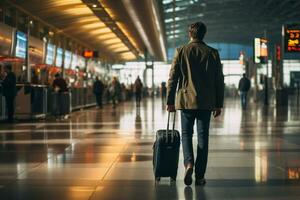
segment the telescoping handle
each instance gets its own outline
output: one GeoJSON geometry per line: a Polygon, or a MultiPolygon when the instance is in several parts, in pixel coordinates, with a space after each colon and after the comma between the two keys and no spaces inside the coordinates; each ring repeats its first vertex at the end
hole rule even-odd
{"type": "MultiPolygon", "coordinates": [[[[171,142],[174,142],[174,135],[175,125],[176,115],[176,111],[174,112],[173,123],[171,137],[171,142]]],[[[168,136],[169,130],[170,118],[171,112],[168,112],[168,119],[167,124],[166,137],[166,141],[168,144],[168,136]]]]}

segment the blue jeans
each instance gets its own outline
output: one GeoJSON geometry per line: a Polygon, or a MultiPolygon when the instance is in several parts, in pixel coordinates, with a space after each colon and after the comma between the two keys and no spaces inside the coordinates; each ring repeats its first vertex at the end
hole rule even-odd
{"type": "Polygon", "coordinates": [[[247,92],[241,91],[240,90],[241,104],[242,108],[246,108],[247,102],[247,92]]]}
{"type": "Polygon", "coordinates": [[[184,157],[184,163],[186,167],[188,164],[195,165],[195,172],[196,178],[204,178],[205,171],[207,166],[208,148],[209,129],[211,114],[211,110],[182,110],[181,113],[182,138],[183,153],[184,157]],[[198,140],[197,149],[197,157],[195,163],[193,148],[193,127],[196,119],[197,127],[198,140]]]}

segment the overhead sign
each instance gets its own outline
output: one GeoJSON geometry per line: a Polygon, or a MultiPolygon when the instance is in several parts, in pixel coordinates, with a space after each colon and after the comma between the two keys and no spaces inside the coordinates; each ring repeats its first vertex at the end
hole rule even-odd
{"type": "Polygon", "coordinates": [[[300,25],[285,25],[284,33],[285,51],[285,52],[289,53],[290,52],[300,52],[300,25]]]}
{"type": "Polygon", "coordinates": [[[259,63],[263,64],[267,63],[268,55],[268,43],[267,39],[261,38],[255,38],[254,41],[254,63],[259,63]]]}

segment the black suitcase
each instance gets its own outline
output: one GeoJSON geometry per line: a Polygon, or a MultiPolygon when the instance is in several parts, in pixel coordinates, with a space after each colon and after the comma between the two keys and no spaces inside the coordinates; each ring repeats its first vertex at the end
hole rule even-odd
{"type": "Polygon", "coordinates": [[[178,165],[179,158],[180,142],[180,135],[179,131],[175,130],[174,131],[175,125],[175,121],[176,113],[174,113],[173,126],[172,130],[169,130],[170,112],[168,114],[168,118],[167,129],[165,130],[158,130],[156,133],[156,140],[153,146],[153,169],[156,182],[160,181],[161,176],[162,177],[170,177],[171,182],[172,181],[176,181],[178,165]]]}

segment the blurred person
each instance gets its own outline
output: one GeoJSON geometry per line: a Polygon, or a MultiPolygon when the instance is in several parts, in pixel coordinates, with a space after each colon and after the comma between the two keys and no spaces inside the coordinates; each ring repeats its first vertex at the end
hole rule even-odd
{"type": "Polygon", "coordinates": [[[247,96],[249,89],[250,91],[251,84],[250,80],[247,78],[245,73],[244,73],[242,78],[240,79],[238,87],[240,94],[241,99],[241,103],[242,109],[246,109],[247,103],[247,96]]]}
{"type": "Polygon", "coordinates": [[[36,70],[32,70],[31,81],[32,84],[39,84],[39,78],[36,72],[34,71],[36,70]]]}
{"type": "Polygon", "coordinates": [[[16,76],[12,70],[12,65],[8,64],[7,64],[5,65],[4,66],[4,71],[1,77],[2,77],[3,96],[5,97],[6,106],[7,112],[8,117],[7,120],[8,123],[12,123],[14,119],[14,115],[15,107],[14,102],[15,104],[16,91],[17,93],[16,86],[16,76]]]}
{"type": "Polygon", "coordinates": [[[98,107],[101,108],[102,108],[103,104],[102,106],[102,98],[104,87],[104,85],[102,81],[98,79],[100,78],[96,77],[96,79],[93,85],[93,92],[95,96],[97,104],[98,107]]]}
{"type": "Polygon", "coordinates": [[[126,99],[126,87],[124,83],[121,83],[121,93],[119,97],[119,101],[125,101],[126,99]]]}
{"type": "Polygon", "coordinates": [[[56,101],[55,102],[53,106],[54,110],[53,111],[56,116],[62,119],[65,117],[63,111],[67,109],[66,108],[65,106],[64,108],[65,102],[63,102],[63,94],[61,94],[68,91],[68,89],[67,84],[65,80],[61,77],[60,73],[56,73],[58,74],[55,74],[55,78],[53,81],[52,85],[54,92],[54,97],[56,101]]]}
{"type": "Polygon", "coordinates": [[[169,75],[167,94],[167,110],[174,113],[176,109],[181,110],[182,143],[185,169],[184,182],[187,185],[191,185],[193,180],[192,177],[195,167],[195,185],[206,185],[205,174],[207,165],[208,153],[209,127],[212,113],[214,117],[218,117],[222,111],[224,96],[224,78],[222,68],[218,51],[206,45],[203,41],[206,31],[205,23],[197,22],[189,25],[189,29],[190,43],[178,48],[175,54],[169,75]],[[193,128],[195,120],[197,124],[197,138],[198,142],[197,149],[197,155],[196,159],[194,158],[193,145],[193,128]],[[175,106],[175,97],[177,93],[176,102],[175,106]]]}
{"type": "Polygon", "coordinates": [[[113,108],[116,108],[117,104],[118,101],[121,94],[121,85],[116,77],[113,77],[110,87],[109,91],[110,93],[111,99],[112,97],[113,108]]]}
{"type": "Polygon", "coordinates": [[[61,77],[60,73],[56,73],[58,74],[55,74],[55,79],[53,81],[52,86],[55,92],[67,92],[68,90],[66,80],[65,82],[64,78],[61,77]]]}
{"type": "Polygon", "coordinates": [[[138,75],[136,81],[135,79],[134,88],[136,100],[136,106],[139,107],[140,107],[141,98],[142,98],[143,85],[141,80],[139,76],[138,75]]]}
{"type": "Polygon", "coordinates": [[[163,100],[166,98],[167,91],[166,82],[162,82],[161,85],[161,96],[163,100]]]}

